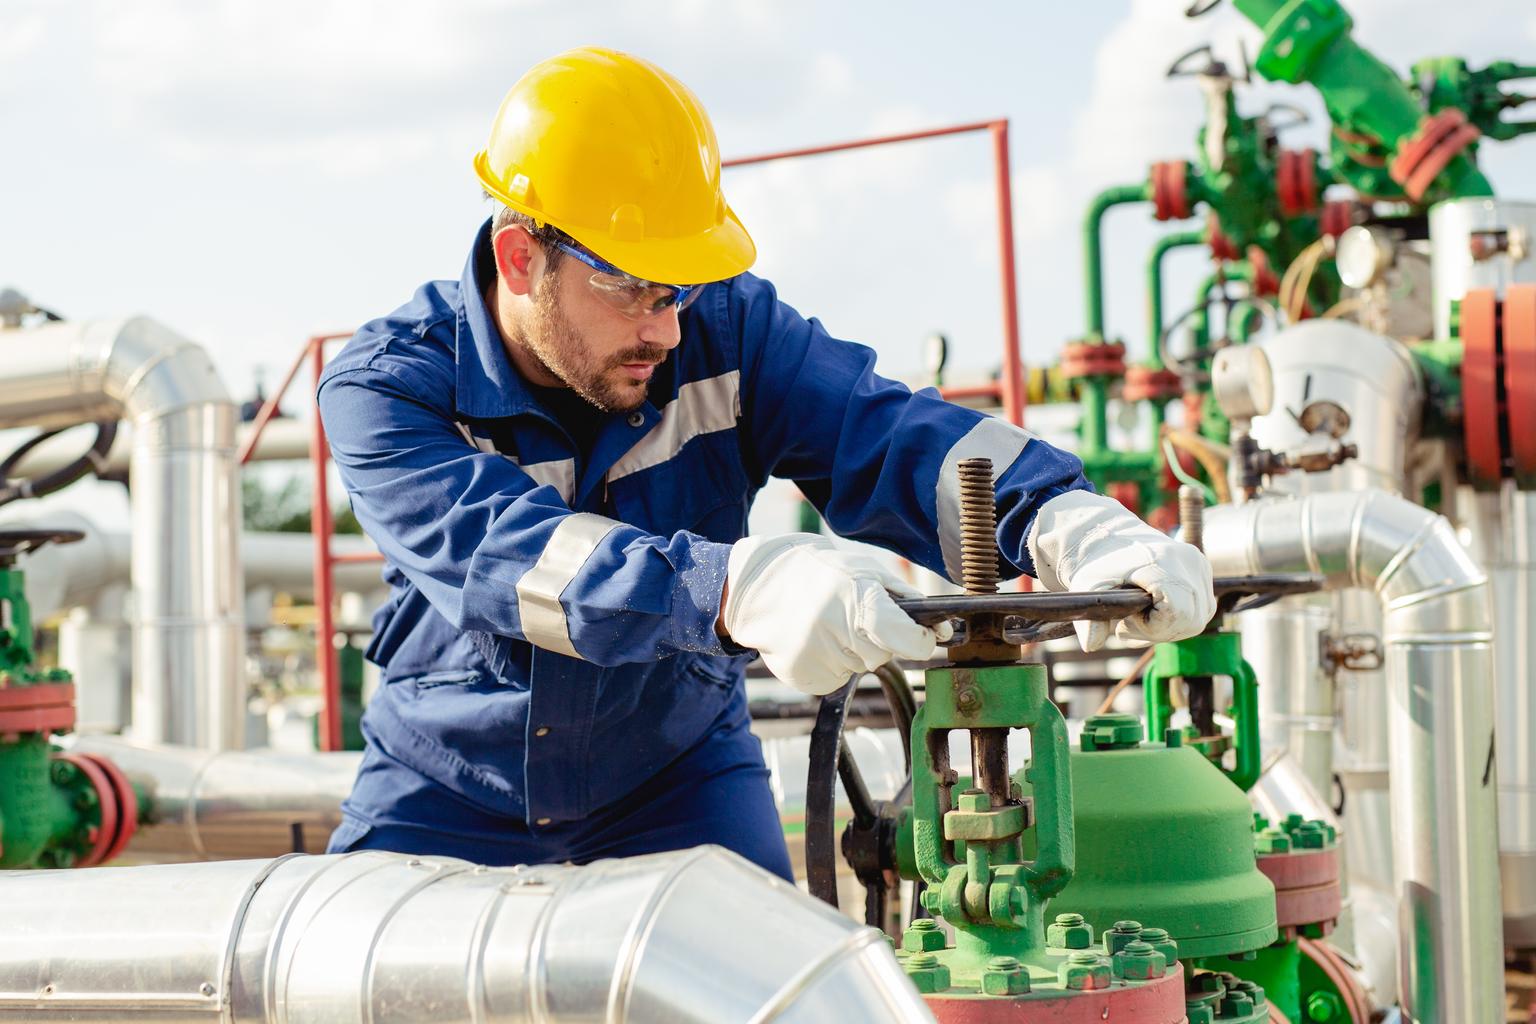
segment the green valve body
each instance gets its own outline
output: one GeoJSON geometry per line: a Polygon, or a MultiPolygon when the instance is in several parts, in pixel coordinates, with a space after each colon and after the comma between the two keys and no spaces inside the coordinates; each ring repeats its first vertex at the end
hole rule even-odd
{"type": "Polygon", "coordinates": [[[1100,715],[1087,721],[1081,750],[1071,754],[1072,794],[1077,853],[1075,874],[1057,898],[1054,909],[1079,913],[1100,931],[1127,915],[1164,927],[1187,959],[1260,950],[1277,938],[1275,886],[1257,869],[1253,846],[1252,813],[1247,801],[1215,765],[1194,748],[1140,743],[1141,721],[1129,715],[1100,715]]]}

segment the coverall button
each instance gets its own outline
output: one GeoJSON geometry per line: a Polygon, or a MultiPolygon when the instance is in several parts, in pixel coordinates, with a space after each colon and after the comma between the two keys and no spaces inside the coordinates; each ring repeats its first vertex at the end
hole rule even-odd
{"type": "Polygon", "coordinates": [[[551,731],[549,727],[545,726],[536,729],[534,735],[537,737],[543,737],[548,735],[551,731]]]}
{"type": "Polygon", "coordinates": [[[643,413],[637,411],[630,414],[627,421],[630,426],[638,428],[644,424],[645,420],[643,413]]]}
{"type": "Polygon", "coordinates": [[[548,817],[543,817],[536,820],[535,824],[539,826],[546,826],[552,823],[552,819],[548,817]]]}

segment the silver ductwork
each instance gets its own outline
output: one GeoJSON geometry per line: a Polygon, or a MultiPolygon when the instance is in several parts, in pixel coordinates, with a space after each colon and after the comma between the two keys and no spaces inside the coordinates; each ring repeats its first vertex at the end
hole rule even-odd
{"type": "Polygon", "coordinates": [[[1487,568],[1494,592],[1495,622],[1495,664],[1497,675],[1499,842],[1506,943],[1521,947],[1536,947],[1536,641],[1531,631],[1536,619],[1536,493],[1519,490],[1508,482],[1499,493],[1478,493],[1465,488],[1458,493],[1457,510],[1466,525],[1471,553],[1487,568]]]}
{"type": "Polygon", "coordinates": [[[1379,490],[1271,499],[1209,510],[1205,525],[1205,548],[1217,574],[1308,572],[1323,575],[1332,589],[1363,588],[1374,591],[1383,608],[1391,756],[1390,795],[1392,820],[1398,824],[1393,852],[1399,920],[1400,999],[1410,1019],[1465,1024],[1497,1020],[1504,1012],[1493,731],[1493,654],[1488,580],[1460,544],[1446,519],[1379,490]]]}
{"type": "Polygon", "coordinates": [[[0,933],[0,1019],[101,1024],[139,1021],[312,1024],[628,1022],[632,1024],[731,1024],[735,1022],[921,1022],[933,1020],[879,932],[857,924],[719,847],[707,848],[571,867],[482,868],[457,860],[378,853],[74,871],[12,872],[0,877],[0,899],[9,923],[0,933]]]}
{"type": "Polygon", "coordinates": [[[0,389],[0,428],[31,425],[55,427],[114,418],[131,422],[134,440],[131,456],[134,633],[133,733],[143,740],[222,749],[241,745],[245,699],[242,581],[238,551],[241,511],[235,444],[236,410],[204,350],[145,317],[124,320],[54,324],[33,328],[8,340],[0,389]]]}
{"type": "Polygon", "coordinates": [[[1463,298],[1470,289],[1489,288],[1502,294],[1508,284],[1536,282],[1536,203],[1482,197],[1450,200],[1436,204],[1430,211],[1431,265],[1435,337],[1443,339],[1451,337],[1450,323],[1452,303],[1463,298]]]}

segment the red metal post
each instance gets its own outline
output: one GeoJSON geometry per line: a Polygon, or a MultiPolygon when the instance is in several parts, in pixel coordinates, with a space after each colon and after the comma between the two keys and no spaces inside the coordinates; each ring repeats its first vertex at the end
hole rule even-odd
{"type": "Polygon", "coordinates": [[[243,465],[249,462],[267,425],[276,414],[282,400],[310,353],[310,346],[315,343],[350,337],[350,332],[345,334],[330,334],[315,336],[303,347],[277,388],[262,406],[252,425],[250,433],[238,452],[238,462],[243,465]]]}
{"type": "MultiPolygon", "coordinates": [[[[315,470],[312,510],[312,534],[315,546],[316,661],[321,684],[322,701],[319,734],[321,750],[338,751],[342,749],[339,667],[334,641],[335,627],[333,601],[333,560],[331,552],[332,519],[328,498],[328,449],[323,422],[316,407],[311,440],[311,456],[315,470]]],[[[325,364],[324,338],[311,338],[307,348],[317,385],[325,364]]]]}
{"type": "Polygon", "coordinates": [[[998,208],[1000,269],[1003,305],[1002,311],[1004,334],[1002,373],[1002,394],[1005,415],[1015,425],[1023,427],[1025,395],[1017,306],[1015,259],[1012,219],[1008,121],[1002,120],[990,124],[994,153],[998,208]]]}
{"type": "Polygon", "coordinates": [[[1004,337],[1001,380],[995,385],[955,390],[940,390],[942,394],[968,397],[997,396],[1008,420],[1019,426],[1023,425],[1025,402],[1024,374],[1019,335],[1014,244],[1012,222],[1010,166],[1007,119],[966,123],[945,127],[766,153],[721,161],[723,167],[737,167],[783,159],[804,157],[987,130],[992,136],[999,224],[999,249],[1004,337]]]}

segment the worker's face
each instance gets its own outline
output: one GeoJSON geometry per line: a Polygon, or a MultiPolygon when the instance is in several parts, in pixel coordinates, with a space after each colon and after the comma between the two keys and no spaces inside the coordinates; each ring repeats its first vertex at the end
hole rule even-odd
{"type": "Polygon", "coordinates": [[[630,319],[597,296],[589,285],[590,268],[570,257],[561,260],[552,274],[546,270],[533,288],[532,316],[525,319],[523,345],[549,372],[597,407],[610,412],[634,409],[645,400],[653,370],[681,340],[677,309],[671,307],[639,320],[630,319]]]}

